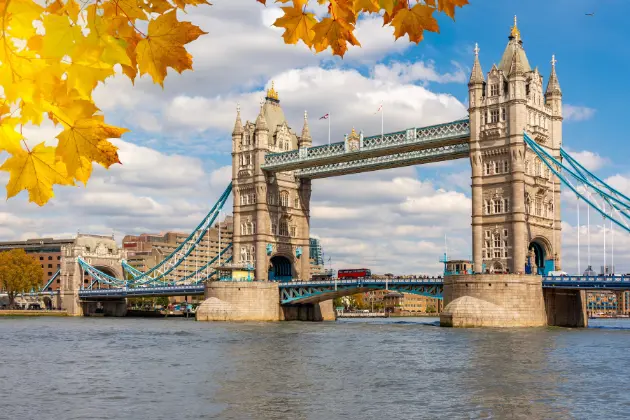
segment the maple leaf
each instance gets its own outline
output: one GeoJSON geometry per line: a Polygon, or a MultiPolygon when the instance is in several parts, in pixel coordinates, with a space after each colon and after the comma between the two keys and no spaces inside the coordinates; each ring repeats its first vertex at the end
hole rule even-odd
{"type": "Polygon", "coordinates": [[[15,37],[24,39],[34,35],[36,30],[32,23],[35,21],[41,20],[41,15],[44,10],[44,8],[31,0],[12,0],[8,3],[4,14],[9,16],[8,22],[10,35],[15,37]]]}
{"type": "Polygon", "coordinates": [[[188,54],[183,45],[196,39],[201,35],[207,33],[189,22],[177,22],[176,11],[173,10],[149,22],[147,37],[139,42],[136,48],[137,58],[140,74],[150,74],[154,82],[160,84],[163,88],[163,81],[167,74],[167,67],[171,67],[180,73],[185,70],[192,69],[192,56],[188,54]]]}
{"type": "Polygon", "coordinates": [[[350,43],[351,45],[360,46],[359,41],[353,36],[353,26],[348,23],[341,20],[334,20],[330,18],[325,18],[314,26],[315,36],[313,42],[316,51],[319,52],[331,47],[334,55],[343,56],[347,50],[347,43],[350,43]]]}
{"type": "Polygon", "coordinates": [[[3,118],[0,122],[0,151],[4,150],[5,151],[11,154],[16,153],[22,150],[20,143],[23,137],[20,133],[16,132],[14,128],[18,121],[14,118],[3,118]]]}
{"type": "Polygon", "coordinates": [[[285,28],[283,36],[286,44],[296,44],[300,39],[310,48],[313,44],[313,39],[315,35],[313,28],[317,22],[315,18],[314,14],[305,12],[300,8],[296,7],[281,7],[285,14],[274,22],[273,26],[285,28]]]}
{"type": "Polygon", "coordinates": [[[439,32],[437,21],[431,16],[435,9],[423,4],[416,4],[413,8],[400,10],[392,20],[391,24],[395,29],[394,34],[397,39],[407,34],[411,42],[419,43],[423,38],[423,31],[428,30],[434,32],[439,32]]]}
{"type": "Polygon", "coordinates": [[[378,0],[354,0],[354,5],[353,9],[355,13],[365,12],[370,13],[378,12],[382,8],[378,0]]]}
{"type": "Polygon", "coordinates": [[[438,0],[438,11],[447,13],[446,14],[454,20],[455,18],[455,7],[462,7],[465,5],[469,4],[469,0],[438,0]]]}
{"type": "Polygon", "coordinates": [[[185,5],[190,5],[195,6],[203,4],[212,5],[206,0],[172,0],[175,2],[176,6],[183,10],[185,10],[185,5]]]}
{"type": "Polygon", "coordinates": [[[392,8],[391,10],[385,12],[383,16],[383,26],[390,23],[398,12],[401,10],[410,8],[409,7],[408,0],[398,0],[392,8]]]}
{"type": "Polygon", "coordinates": [[[91,102],[82,100],[75,100],[66,105],[55,109],[55,117],[64,125],[65,130],[58,135],[59,142],[56,151],[58,157],[66,164],[68,176],[73,177],[86,184],[92,169],[92,160],[107,168],[115,163],[120,163],[115,147],[106,139],[111,138],[119,138],[127,129],[112,126],[105,123],[102,115],[93,115],[97,109],[91,102]]]}
{"type": "Polygon", "coordinates": [[[76,43],[80,41],[83,37],[80,26],[70,24],[69,16],[50,14],[44,17],[43,24],[46,33],[43,38],[41,51],[44,57],[49,58],[61,58],[67,55],[72,55],[74,51],[76,43]]]}
{"type": "Polygon", "coordinates": [[[55,147],[45,146],[43,142],[36,146],[30,151],[19,150],[4,162],[0,169],[10,173],[10,178],[6,187],[8,199],[12,197],[24,190],[28,190],[29,196],[29,201],[42,206],[54,195],[52,187],[54,184],[65,185],[74,185],[72,179],[67,176],[67,172],[64,164],[55,156],[55,147]]]}

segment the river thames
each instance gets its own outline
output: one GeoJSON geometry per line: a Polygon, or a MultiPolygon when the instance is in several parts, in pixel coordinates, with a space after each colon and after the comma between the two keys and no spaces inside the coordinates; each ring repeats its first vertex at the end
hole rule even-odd
{"type": "Polygon", "coordinates": [[[0,418],[5,419],[313,419],[444,419],[491,418],[556,419],[627,418],[630,411],[630,320],[591,320],[591,329],[449,329],[436,327],[436,318],[357,319],[323,323],[290,322],[270,323],[203,323],[185,319],[57,318],[0,318],[1,353],[0,386],[2,393],[0,418]]]}

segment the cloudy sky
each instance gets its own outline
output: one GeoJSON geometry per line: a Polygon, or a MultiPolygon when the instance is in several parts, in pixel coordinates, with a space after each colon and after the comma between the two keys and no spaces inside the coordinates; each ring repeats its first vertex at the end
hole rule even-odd
{"type": "MultiPolygon", "coordinates": [[[[630,194],[628,131],[623,128],[630,89],[626,73],[630,60],[630,44],[624,41],[630,4],[625,0],[610,0],[605,3],[583,0],[555,0],[551,2],[475,2],[457,12],[457,22],[440,18],[441,34],[427,33],[419,47],[401,39],[394,43],[392,33],[374,19],[360,20],[356,35],[364,47],[350,49],[343,61],[326,53],[315,55],[302,45],[284,45],[280,30],[270,26],[280,14],[273,2],[266,8],[252,0],[215,0],[214,5],[194,8],[184,17],[208,32],[188,47],[194,58],[194,72],[169,73],[163,90],[144,77],[133,86],[127,78],[115,77],[96,90],[96,101],[110,123],[132,129],[116,142],[123,163],[108,170],[96,169],[86,188],[56,188],[56,198],[43,208],[27,203],[25,193],[0,205],[0,240],[69,236],[80,232],[115,234],[119,241],[126,234],[192,229],[230,181],[231,145],[230,133],[234,123],[236,104],[240,102],[244,118],[254,120],[265,89],[273,79],[291,128],[300,132],[304,110],[308,110],[315,144],[327,143],[328,122],[316,120],[322,114],[331,113],[333,141],[338,141],[354,127],[368,134],[380,132],[380,116],[373,115],[381,101],[384,105],[386,132],[459,119],[467,115],[467,82],[473,58],[474,42],[479,42],[481,64],[485,73],[502,55],[514,14],[519,15],[519,24],[529,61],[548,78],[552,53],[558,60],[557,68],[565,104],[564,145],[585,165],[630,194]],[[594,18],[584,15],[595,10],[594,18]]],[[[312,235],[320,238],[334,268],[370,266],[375,272],[416,273],[438,273],[446,235],[450,257],[470,258],[470,168],[467,160],[313,181],[312,235]]],[[[563,238],[564,270],[577,271],[578,239],[576,201],[568,194],[563,194],[563,238]]],[[[619,271],[630,272],[630,236],[617,229],[614,235],[615,261],[619,271]]],[[[603,225],[591,212],[591,258],[593,267],[603,263],[603,225]]],[[[50,141],[57,133],[51,125],[25,132],[31,138],[50,141]]],[[[587,265],[586,226],[581,226],[581,270],[587,265]]],[[[607,232],[609,262],[611,257],[611,231],[607,232]]],[[[581,223],[586,223],[586,208],[581,208],[581,223]]],[[[0,173],[0,182],[7,183],[6,173],[0,173]]]]}

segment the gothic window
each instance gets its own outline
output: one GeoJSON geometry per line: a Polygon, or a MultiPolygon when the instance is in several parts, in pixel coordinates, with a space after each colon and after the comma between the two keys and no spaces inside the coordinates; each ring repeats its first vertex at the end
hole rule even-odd
{"type": "Polygon", "coordinates": [[[535,215],[538,216],[542,216],[542,201],[540,198],[536,198],[535,203],[535,215]]]}
{"type": "Polygon", "coordinates": [[[528,82],[526,85],[526,96],[529,96],[530,92],[530,86],[528,82]]]}
{"type": "Polygon", "coordinates": [[[498,248],[494,250],[494,257],[497,258],[501,258],[501,250],[502,249],[498,248]]]}
{"type": "Polygon", "coordinates": [[[269,192],[268,195],[268,204],[271,205],[276,205],[275,194],[271,192],[269,192]]]}
{"type": "Polygon", "coordinates": [[[242,235],[246,235],[246,225],[247,224],[243,223],[241,225],[241,233],[242,235]]]}
{"type": "Polygon", "coordinates": [[[256,232],[256,224],[257,223],[253,222],[251,224],[251,234],[255,234],[256,232]]]}
{"type": "Polygon", "coordinates": [[[289,236],[289,232],[287,220],[286,219],[282,219],[280,222],[280,226],[279,233],[280,236],[289,236]]]}
{"type": "Polygon", "coordinates": [[[484,250],[486,249],[482,250],[482,258],[485,259],[486,257],[486,250],[484,250]]]}
{"type": "Polygon", "coordinates": [[[507,81],[504,81],[503,86],[503,94],[506,95],[508,94],[509,89],[509,85],[507,81]]]}
{"type": "Polygon", "coordinates": [[[501,209],[501,205],[502,201],[501,199],[495,199],[497,200],[493,200],[494,206],[494,213],[497,214],[502,213],[501,209]]]}
{"type": "MultiPolygon", "coordinates": [[[[488,230],[485,231],[485,236],[486,238],[490,238],[490,231],[488,230]]],[[[489,247],[489,242],[487,246],[489,247]]]]}
{"type": "Polygon", "coordinates": [[[498,96],[499,94],[499,87],[498,83],[494,83],[492,84],[491,85],[491,96],[498,96]]]}
{"type": "Polygon", "coordinates": [[[541,167],[541,163],[539,158],[536,158],[535,161],[534,168],[536,177],[541,175],[541,170],[540,172],[541,167]]]}
{"type": "Polygon", "coordinates": [[[294,201],[294,206],[297,210],[300,206],[299,205],[299,198],[295,198],[294,201]]]}
{"type": "Polygon", "coordinates": [[[497,123],[499,120],[499,111],[498,109],[494,109],[492,110],[491,111],[491,123],[497,123]]]}
{"type": "Polygon", "coordinates": [[[497,174],[501,172],[500,169],[499,164],[500,163],[496,161],[494,162],[493,163],[493,170],[495,174],[497,174]]]}
{"type": "Polygon", "coordinates": [[[289,193],[286,191],[282,191],[280,194],[280,202],[281,206],[286,207],[290,206],[289,205],[289,193]]]}
{"type": "Polygon", "coordinates": [[[508,231],[509,230],[505,229],[504,228],[503,233],[504,238],[507,238],[508,236],[508,231]]]}
{"type": "Polygon", "coordinates": [[[506,159],[504,162],[503,160],[503,170],[506,174],[509,170],[509,163],[506,159]]]}
{"type": "MultiPolygon", "coordinates": [[[[491,214],[492,212],[491,202],[488,200],[485,201],[485,206],[486,214],[491,214]]],[[[486,230],[486,236],[490,235],[489,234],[488,230],[487,232],[486,230]]]]}
{"type": "Polygon", "coordinates": [[[247,165],[251,165],[252,163],[252,156],[248,154],[247,157],[247,165]]]}
{"type": "Polygon", "coordinates": [[[501,120],[504,121],[506,120],[506,110],[507,109],[503,108],[501,110],[501,120]]]}
{"type": "Polygon", "coordinates": [[[249,133],[247,132],[244,133],[243,141],[243,145],[249,145],[250,137],[249,133]]]}
{"type": "Polygon", "coordinates": [[[491,173],[491,162],[486,162],[485,165],[485,173],[486,175],[490,175],[491,173]]]}
{"type": "Polygon", "coordinates": [[[529,214],[531,214],[531,209],[532,211],[531,204],[531,200],[528,196],[526,199],[526,212],[529,214]]]}
{"type": "Polygon", "coordinates": [[[486,241],[485,244],[486,249],[488,249],[488,251],[491,247],[491,243],[490,241],[486,241]]]}
{"type": "Polygon", "coordinates": [[[483,84],[482,95],[484,97],[486,96],[487,84],[484,80],[483,84]]]}
{"type": "MultiPolygon", "coordinates": [[[[509,199],[507,198],[506,197],[503,201],[503,208],[504,212],[509,212],[509,199]]],[[[507,232],[506,230],[505,232],[507,232]]],[[[506,234],[507,236],[507,233],[506,234]]]]}
{"type": "Polygon", "coordinates": [[[291,226],[290,229],[290,236],[293,237],[297,237],[297,227],[295,226],[291,226]]]}

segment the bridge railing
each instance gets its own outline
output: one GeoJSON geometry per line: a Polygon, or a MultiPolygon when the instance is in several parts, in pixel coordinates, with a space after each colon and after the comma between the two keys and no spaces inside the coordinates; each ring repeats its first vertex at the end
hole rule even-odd
{"type": "Polygon", "coordinates": [[[368,285],[389,283],[390,284],[443,284],[443,279],[439,277],[419,278],[403,278],[393,277],[395,278],[385,279],[362,278],[352,279],[328,280],[319,280],[307,281],[301,280],[279,283],[280,287],[311,286],[338,285],[351,285],[364,284],[368,285]]]}
{"type": "Polygon", "coordinates": [[[610,283],[630,283],[630,275],[605,275],[589,276],[569,275],[564,276],[543,276],[543,282],[564,283],[610,283]]]}
{"type": "MultiPolygon", "coordinates": [[[[417,128],[411,128],[406,130],[367,137],[363,138],[360,151],[369,151],[413,144],[428,143],[438,140],[447,140],[470,135],[469,119],[464,119],[447,123],[417,128]]],[[[267,169],[292,163],[305,162],[343,155],[347,153],[355,153],[356,151],[349,152],[346,148],[345,142],[337,142],[332,144],[315,146],[298,150],[266,154],[263,168],[267,169]]]]}

